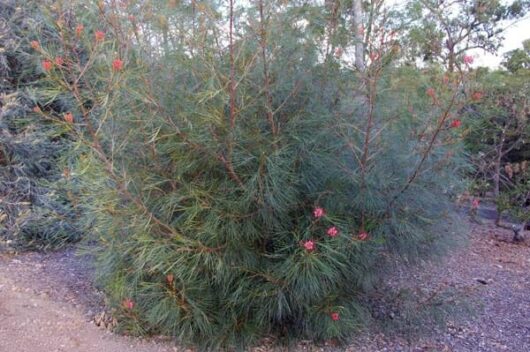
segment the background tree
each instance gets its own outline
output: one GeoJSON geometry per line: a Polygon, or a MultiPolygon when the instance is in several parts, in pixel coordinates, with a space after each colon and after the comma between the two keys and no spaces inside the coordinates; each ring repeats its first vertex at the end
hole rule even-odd
{"type": "Polygon", "coordinates": [[[523,48],[521,49],[516,49],[509,52],[505,54],[505,59],[503,65],[507,70],[514,74],[521,70],[530,70],[530,38],[522,42],[523,48]]]}
{"type": "Polygon", "coordinates": [[[528,124],[529,112],[529,106],[528,97],[530,92],[529,79],[529,70],[515,64],[520,57],[517,51],[512,51],[516,58],[512,61],[509,55],[507,59],[507,65],[515,69],[511,72],[500,70],[489,72],[480,70],[473,90],[469,91],[471,96],[476,101],[467,107],[469,115],[469,127],[466,139],[467,146],[476,166],[476,180],[483,194],[491,190],[498,207],[498,217],[495,223],[499,224],[501,213],[505,210],[521,213],[516,217],[522,221],[521,212],[526,202],[526,164],[530,155],[528,141],[530,134],[530,128],[528,124]]]}
{"type": "Polygon", "coordinates": [[[507,20],[515,20],[525,15],[530,6],[530,2],[526,0],[518,0],[505,4],[498,0],[460,0],[456,1],[436,0],[415,0],[409,2],[402,16],[405,22],[404,26],[408,28],[408,33],[406,43],[408,59],[412,61],[419,57],[428,62],[441,62],[446,66],[448,71],[452,72],[461,65],[461,59],[470,49],[482,49],[493,54],[500,47],[503,39],[502,34],[507,27],[507,20]]]}

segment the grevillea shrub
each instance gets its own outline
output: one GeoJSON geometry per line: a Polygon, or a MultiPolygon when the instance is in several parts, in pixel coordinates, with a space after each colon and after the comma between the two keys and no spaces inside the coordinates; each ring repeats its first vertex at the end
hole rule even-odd
{"type": "Polygon", "coordinates": [[[39,61],[34,55],[40,42],[32,41],[32,33],[40,33],[43,45],[54,43],[54,29],[45,23],[43,13],[35,6],[28,6],[30,1],[12,0],[1,0],[0,5],[0,251],[14,251],[22,249],[47,249],[56,248],[79,239],[81,233],[73,226],[74,213],[63,185],[64,181],[63,170],[59,165],[59,160],[69,145],[69,139],[63,128],[42,118],[48,112],[59,112],[66,108],[66,103],[55,97],[39,100],[40,80],[43,72],[39,61]]]}
{"type": "MultiPolygon", "coordinates": [[[[256,3],[256,7],[217,8],[213,1],[196,5],[169,1],[165,4],[77,6],[69,21],[58,28],[64,46],[42,48],[39,56],[47,73],[45,82],[77,105],[67,114],[50,114],[48,119],[67,124],[77,144],[68,165],[79,208],[83,212],[85,228],[95,246],[99,278],[120,321],[121,328],[134,333],[166,334],[205,347],[240,346],[270,334],[317,339],[346,338],[367,319],[359,297],[370,290],[395,263],[409,264],[455,243],[462,234],[454,230],[452,196],[458,191],[462,166],[459,149],[462,127],[456,114],[462,103],[463,72],[446,78],[434,68],[423,71],[399,66],[394,60],[398,52],[381,29],[374,28],[367,72],[355,72],[339,48],[353,45],[344,26],[324,55],[327,34],[321,31],[322,21],[328,17],[327,9],[277,2],[256,3]]],[[[58,19],[61,14],[70,10],[56,8],[58,19]]]]}

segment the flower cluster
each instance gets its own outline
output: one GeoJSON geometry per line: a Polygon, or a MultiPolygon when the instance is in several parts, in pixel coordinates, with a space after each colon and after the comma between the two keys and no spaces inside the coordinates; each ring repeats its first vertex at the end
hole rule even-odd
{"type": "Polygon", "coordinates": [[[468,55],[464,55],[463,58],[463,62],[468,66],[472,64],[473,64],[474,60],[473,56],[468,55]]]}
{"type": "Polygon", "coordinates": [[[53,62],[52,62],[49,60],[43,60],[42,63],[42,67],[44,71],[48,72],[52,70],[53,68],[53,62]]]}
{"type": "Polygon", "coordinates": [[[127,298],[122,301],[122,307],[126,309],[131,310],[133,309],[135,304],[133,300],[131,298],[127,298]]]}
{"type": "Polygon", "coordinates": [[[69,112],[64,115],[64,119],[67,123],[71,123],[70,124],[74,122],[74,117],[72,113],[70,112],[69,112]]]}
{"type": "Polygon", "coordinates": [[[451,128],[456,128],[460,127],[462,123],[461,120],[457,119],[454,119],[451,123],[451,125],[450,123],[451,128]]]}
{"type": "Polygon", "coordinates": [[[483,98],[484,94],[485,93],[478,91],[476,91],[472,93],[471,97],[472,101],[476,102],[481,100],[483,98]]]}
{"type": "Polygon", "coordinates": [[[368,239],[368,233],[364,231],[360,233],[359,232],[358,238],[359,240],[364,241],[368,239]]]}
{"type": "Polygon", "coordinates": [[[327,235],[330,237],[335,237],[337,236],[339,232],[337,228],[334,226],[330,227],[327,231],[327,235]]]}
{"type": "Polygon", "coordinates": [[[303,242],[303,247],[309,252],[311,252],[315,250],[316,248],[316,244],[314,240],[307,240],[303,242]]]}
{"type": "Polygon", "coordinates": [[[114,59],[112,63],[112,67],[114,71],[119,71],[123,69],[123,61],[120,59],[114,59]]]}
{"type": "MultiPolygon", "coordinates": [[[[317,242],[313,239],[308,239],[300,242],[301,246],[308,252],[312,252],[316,250],[317,242]]],[[[321,207],[316,206],[313,210],[312,214],[314,218],[318,220],[322,218],[326,215],[326,211],[321,207]]],[[[340,229],[335,226],[331,226],[326,229],[326,233],[328,237],[333,238],[337,237],[340,233],[340,229]]],[[[358,240],[364,241],[368,239],[368,233],[362,230],[357,236],[358,240]]]]}
{"type": "Polygon", "coordinates": [[[96,31],[94,35],[96,42],[100,42],[104,40],[105,38],[105,33],[103,31],[97,30],[99,31],[96,31]]]}

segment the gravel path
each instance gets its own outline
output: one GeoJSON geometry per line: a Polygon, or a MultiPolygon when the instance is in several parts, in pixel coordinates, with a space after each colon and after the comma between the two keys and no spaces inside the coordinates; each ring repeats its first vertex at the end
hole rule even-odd
{"type": "MultiPolygon", "coordinates": [[[[332,351],[344,350],[354,352],[397,351],[468,351],[491,352],[495,351],[530,352],[530,254],[529,239],[523,244],[510,244],[511,232],[486,225],[472,225],[472,232],[469,246],[454,253],[440,262],[428,264],[409,272],[398,275],[388,284],[394,287],[406,287],[426,293],[435,292],[442,287],[468,293],[469,300],[477,310],[474,316],[466,315],[464,320],[447,321],[443,327],[426,327],[431,334],[421,338],[407,339],[404,335],[384,333],[378,327],[358,334],[348,346],[337,347],[332,344],[316,346],[304,341],[293,349],[308,351],[332,351]]],[[[73,249],[47,254],[31,253],[15,256],[0,256],[0,352],[115,352],[156,352],[185,351],[162,339],[136,339],[109,333],[107,329],[95,325],[94,321],[103,310],[103,296],[92,284],[90,261],[87,257],[76,256],[73,249]]],[[[253,351],[267,351],[273,349],[266,343],[253,351]]]]}
{"type": "Polygon", "coordinates": [[[96,326],[93,321],[94,315],[102,309],[103,296],[90,284],[91,269],[83,258],[74,255],[74,250],[69,250],[46,255],[35,253],[30,253],[14,257],[0,256],[0,352],[152,352],[173,352],[178,350],[169,344],[153,340],[144,340],[112,334],[107,330],[96,326]]]}

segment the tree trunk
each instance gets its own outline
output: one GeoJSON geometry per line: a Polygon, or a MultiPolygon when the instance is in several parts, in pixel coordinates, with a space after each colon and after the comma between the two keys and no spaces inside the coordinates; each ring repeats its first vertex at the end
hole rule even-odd
{"type": "Polygon", "coordinates": [[[500,181],[501,163],[504,152],[503,152],[505,140],[506,138],[506,132],[505,134],[506,127],[503,127],[502,134],[501,132],[500,140],[499,144],[497,148],[497,155],[494,166],[495,170],[493,180],[494,178],[494,195],[496,199],[499,196],[500,192],[500,181]]]}
{"type": "Polygon", "coordinates": [[[355,38],[355,65],[359,71],[365,71],[364,52],[363,24],[363,17],[362,0],[353,0],[353,23],[355,38]]]}
{"type": "MultiPolygon", "coordinates": [[[[502,131],[500,140],[499,144],[497,148],[497,156],[495,160],[493,182],[494,180],[494,197],[496,201],[500,194],[500,182],[501,164],[505,139],[505,131],[506,127],[504,127],[502,131]]],[[[501,218],[501,212],[497,210],[497,217],[495,221],[495,225],[499,226],[501,218]]]]}
{"type": "Polygon", "coordinates": [[[455,68],[456,61],[455,46],[452,39],[448,38],[450,39],[447,39],[446,46],[448,50],[448,58],[447,56],[448,62],[448,71],[449,73],[453,73],[455,68]]]}

